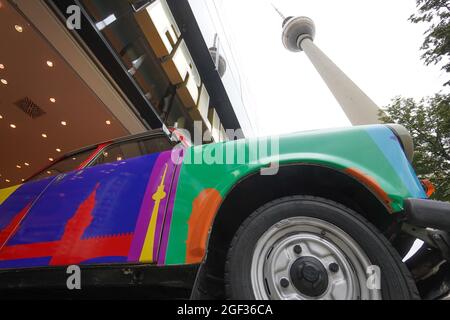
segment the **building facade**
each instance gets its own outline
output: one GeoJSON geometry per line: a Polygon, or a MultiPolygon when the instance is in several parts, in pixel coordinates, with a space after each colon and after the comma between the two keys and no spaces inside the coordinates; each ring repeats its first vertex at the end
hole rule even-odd
{"type": "Polygon", "coordinates": [[[17,184],[66,152],[94,143],[158,128],[179,128],[189,132],[197,144],[226,141],[230,138],[225,130],[238,130],[242,127],[229,92],[219,73],[220,65],[207,44],[188,0],[37,0],[0,0],[0,33],[9,42],[0,53],[0,78],[7,83],[0,86],[0,148],[7,151],[0,164],[0,188],[17,184]]]}

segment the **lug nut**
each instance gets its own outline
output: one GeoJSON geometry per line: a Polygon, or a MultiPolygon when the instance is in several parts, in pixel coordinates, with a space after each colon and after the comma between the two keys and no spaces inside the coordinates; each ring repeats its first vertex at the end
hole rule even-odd
{"type": "Polygon", "coordinates": [[[300,255],[302,253],[302,249],[300,245],[296,245],[294,248],[294,252],[298,255],[300,255]]]}
{"type": "Polygon", "coordinates": [[[280,282],[280,285],[284,288],[288,288],[290,284],[289,280],[285,278],[282,278],[280,282]]]}
{"type": "Polygon", "coordinates": [[[336,263],[331,263],[329,266],[329,270],[333,273],[337,273],[339,270],[339,265],[336,263]]]}

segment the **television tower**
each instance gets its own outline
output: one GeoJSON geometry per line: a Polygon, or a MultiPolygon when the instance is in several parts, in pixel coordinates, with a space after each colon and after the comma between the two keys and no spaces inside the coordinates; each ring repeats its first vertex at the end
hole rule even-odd
{"type": "Polygon", "coordinates": [[[220,53],[219,46],[220,44],[218,34],[215,34],[214,41],[214,45],[210,48],[209,49],[211,56],[212,57],[217,70],[221,78],[223,78],[227,70],[227,64],[225,59],[220,53]]]}
{"type": "Polygon", "coordinates": [[[316,29],[313,20],[307,17],[286,17],[274,5],[274,8],[283,20],[283,29],[282,40],[285,48],[292,52],[305,52],[308,57],[316,69],[331,91],[350,121],[354,126],[361,125],[376,124],[383,123],[379,120],[381,109],[324,53],[314,44],[316,29]]]}

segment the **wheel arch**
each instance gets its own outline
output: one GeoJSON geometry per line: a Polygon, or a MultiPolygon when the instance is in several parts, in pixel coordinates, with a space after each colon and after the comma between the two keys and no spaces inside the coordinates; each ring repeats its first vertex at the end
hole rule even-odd
{"type": "MultiPolygon", "coordinates": [[[[206,250],[207,254],[203,264],[192,297],[205,297],[212,298],[210,292],[219,292],[223,285],[221,281],[224,273],[224,269],[228,248],[236,232],[244,221],[257,209],[267,203],[280,198],[296,195],[307,195],[325,198],[339,203],[361,214],[383,232],[388,230],[396,220],[382,192],[375,183],[357,172],[348,171],[342,171],[322,165],[312,164],[292,164],[281,166],[276,176],[265,176],[258,173],[252,173],[236,183],[223,200],[215,216],[210,232],[206,250]]],[[[220,294],[217,298],[223,298],[220,294]]]]}

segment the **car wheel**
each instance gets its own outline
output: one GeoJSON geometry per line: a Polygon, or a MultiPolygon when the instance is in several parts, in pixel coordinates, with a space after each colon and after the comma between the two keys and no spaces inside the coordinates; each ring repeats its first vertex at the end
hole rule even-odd
{"type": "Polygon", "coordinates": [[[225,279],[228,298],[239,300],[340,300],[419,299],[417,289],[411,275],[395,250],[384,236],[370,223],[360,215],[348,208],[329,200],[307,196],[295,196],[274,201],[257,210],[243,223],[233,239],[227,258],[225,279]]]}

